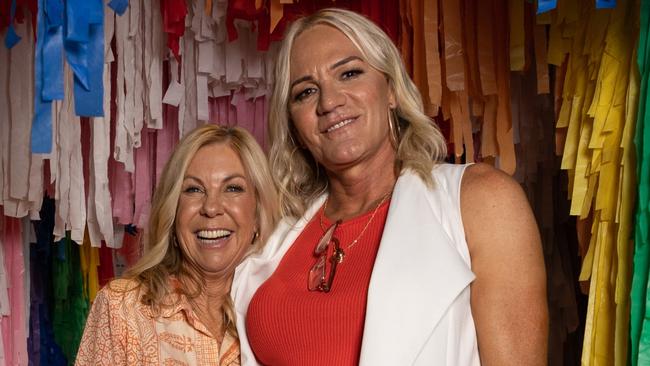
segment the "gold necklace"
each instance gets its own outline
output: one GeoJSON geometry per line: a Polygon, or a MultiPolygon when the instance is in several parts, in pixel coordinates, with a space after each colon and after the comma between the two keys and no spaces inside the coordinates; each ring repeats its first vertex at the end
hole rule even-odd
{"type": "MultiPolygon", "coordinates": [[[[381,200],[374,209],[372,214],[370,218],[360,233],[345,249],[347,250],[351,248],[356,245],[359,240],[363,235],[368,228],[370,224],[373,220],[379,209],[386,200],[392,195],[392,190],[390,192],[383,196],[381,200]]],[[[324,204],[322,212],[320,218],[320,223],[321,229],[325,232],[326,230],[323,224],[323,220],[329,199],[328,195],[324,204]]]]}

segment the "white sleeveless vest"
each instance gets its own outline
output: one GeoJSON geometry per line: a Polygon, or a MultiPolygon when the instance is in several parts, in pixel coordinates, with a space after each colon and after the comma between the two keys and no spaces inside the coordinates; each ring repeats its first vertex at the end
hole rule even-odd
{"type": "MultiPolygon", "coordinates": [[[[369,285],[366,317],[359,365],[432,365],[467,366],[480,365],[475,328],[470,305],[470,284],[474,279],[460,211],[460,186],[465,165],[440,164],[433,168],[434,189],[429,189],[419,177],[410,171],[403,172],[396,182],[382,238],[369,285]]],[[[249,302],[257,289],[273,272],[285,253],[323,203],[325,196],[315,201],[302,218],[294,223],[283,220],[269,240],[263,251],[248,258],[237,268],[231,293],[235,305],[237,326],[240,335],[242,365],[258,365],[246,337],[245,318],[249,302]]]]}

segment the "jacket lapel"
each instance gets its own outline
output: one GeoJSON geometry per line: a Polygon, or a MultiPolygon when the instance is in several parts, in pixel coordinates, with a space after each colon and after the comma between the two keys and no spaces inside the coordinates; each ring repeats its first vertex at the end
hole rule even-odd
{"type": "Polygon", "coordinates": [[[397,180],[383,235],[370,282],[366,316],[360,361],[360,365],[382,365],[413,364],[423,346],[451,304],[464,288],[474,279],[474,275],[460,255],[443,227],[439,216],[441,212],[432,193],[419,178],[408,171],[397,180]]]}

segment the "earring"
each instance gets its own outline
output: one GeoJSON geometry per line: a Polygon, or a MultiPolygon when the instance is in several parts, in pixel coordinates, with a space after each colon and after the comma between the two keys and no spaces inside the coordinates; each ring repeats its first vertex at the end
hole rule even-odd
{"type": "Polygon", "coordinates": [[[399,118],[397,114],[396,108],[390,108],[388,116],[388,121],[390,133],[391,143],[396,150],[399,148],[400,135],[399,118]]]}
{"type": "Polygon", "coordinates": [[[172,239],[171,237],[172,244],[174,247],[178,247],[178,243],[177,238],[175,234],[176,233],[172,234],[172,239]]]}
{"type": "Polygon", "coordinates": [[[257,231],[255,231],[251,245],[255,245],[255,243],[259,237],[259,232],[257,231]]]}

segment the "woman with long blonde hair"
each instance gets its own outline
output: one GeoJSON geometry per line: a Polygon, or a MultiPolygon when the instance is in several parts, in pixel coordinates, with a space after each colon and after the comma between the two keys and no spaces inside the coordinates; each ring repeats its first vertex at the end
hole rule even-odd
{"type": "Polygon", "coordinates": [[[119,279],[112,281],[98,293],[88,318],[76,361],[76,365],[157,365],[162,364],[239,365],[239,345],[232,304],[229,294],[235,268],[245,256],[260,250],[273,228],[278,215],[277,195],[264,154],[251,135],[243,129],[206,125],[193,130],[179,142],[164,169],[154,193],[144,256],[119,279]]]}

